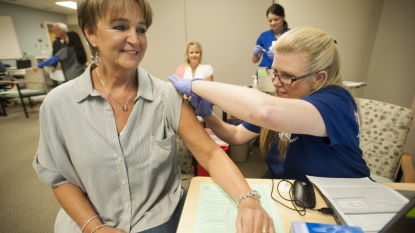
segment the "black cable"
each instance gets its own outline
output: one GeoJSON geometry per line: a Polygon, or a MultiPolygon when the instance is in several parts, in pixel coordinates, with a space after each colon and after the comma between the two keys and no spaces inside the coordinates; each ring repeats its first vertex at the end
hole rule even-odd
{"type": "MultiPolygon", "coordinates": [[[[306,209],[303,204],[301,209],[299,209],[295,203],[295,201],[302,203],[300,200],[296,200],[292,195],[292,191],[293,183],[285,179],[283,179],[277,183],[277,191],[280,197],[285,200],[291,202],[294,208],[292,208],[284,204],[277,200],[273,197],[274,185],[274,179],[270,179],[272,180],[272,184],[271,197],[272,199],[285,207],[291,210],[297,211],[300,216],[305,216],[307,207],[306,209]],[[282,196],[278,188],[281,182],[284,181],[290,184],[291,186],[289,192],[290,199],[288,199],[282,196]]],[[[319,209],[315,209],[307,208],[310,210],[320,212],[324,214],[333,214],[334,212],[332,208],[326,207],[324,207],[319,209]]]]}
{"type": "Polygon", "coordinates": [[[272,184],[271,197],[272,199],[285,207],[291,210],[293,210],[297,212],[300,216],[305,216],[306,214],[306,209],[304,206],[302,209],[298,209],[294,202],[293,198],[292,197],[292,192],[291,192],[293,184],[289,181],[284,179],[279,182],[277,186],[277,191],[280,197],[285,200],[288,201],[292,202],[292,204],[294,208],[292,208],[275,199],[273,196],[274,186],[274,179],[270,179],[272,180],[272,184]],[[279,185],[282,181],[285,181],[292,185],[291,186],[289,191],[290,199],[285,199],[287,198],[283,197],[279,191],[278,187],[279,185]]]}

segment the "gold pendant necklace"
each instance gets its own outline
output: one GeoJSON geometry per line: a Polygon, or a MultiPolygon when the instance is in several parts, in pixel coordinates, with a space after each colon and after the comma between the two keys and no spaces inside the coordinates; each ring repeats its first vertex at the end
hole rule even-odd
{"type": "Polygon", "coordinates": [[[97,69],[96,70],[96,71],[101,82],[105,90],[110,96],[111,97],[119,104],[122,106],[122,110],[125,111],[126,111],[128,110],[128,106],[127,108],[129,102],[132,95],[133,89],[134,89],[134,85],[132,85],[132,88],[130,94],[126,103],[125,104],[125,105],[122,104],[115,99],[107,89],[103,81],[100,77],[100,75],[97,69]]]}

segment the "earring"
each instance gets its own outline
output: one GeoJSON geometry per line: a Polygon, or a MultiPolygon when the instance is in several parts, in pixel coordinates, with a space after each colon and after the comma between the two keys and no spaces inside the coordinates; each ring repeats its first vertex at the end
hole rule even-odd
{"type": "Polygon", "coordinates": [[[100,57],[98,56],[98,52],[96,52],[95,55],[94,59],[94,63],[98,66],[100,65],[101,61],[100,57]]]}

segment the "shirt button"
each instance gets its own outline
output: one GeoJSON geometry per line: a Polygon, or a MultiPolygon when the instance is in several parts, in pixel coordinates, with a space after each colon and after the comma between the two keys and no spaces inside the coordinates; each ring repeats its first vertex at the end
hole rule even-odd
{"type": "Polygon", "coordinates": [[[123,134],[123,132],[120,132],[120,136],[124,135],[123,134]]]}
{"type": "Polygon", "coordinates": [[[125,180],[124,180],[122,180],[122,184],[124,184],[125,186],[126,182],[125,180]]]}
{"type": "Polygon", "coordinates": [[[125,208],[128,208],[129,207],[129,203],[127,202],[125,202],[125,208]]]}
{"type": "Polygon", "coordinates": [[[120,157],[117,159],[121,162],[123,159],[120,157]]]}
{"type": "Polygon", "coordinates": [[[125,226],[124,229],[127,233],[128,231],[128,226],[125,226]]]}

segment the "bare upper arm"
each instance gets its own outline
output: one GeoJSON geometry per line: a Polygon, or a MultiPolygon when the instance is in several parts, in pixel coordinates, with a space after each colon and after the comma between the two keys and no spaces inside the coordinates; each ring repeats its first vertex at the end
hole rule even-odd
{"type": "Polygon", "coordinates": [[[196,158],[202,165],[206,163],[212,153],[217,150],[223,151],[212,139],[205,130],[199,122],[196,117],[193,111],[188,104],[184,100],[182,104],[182,109],[180,118],[179,123],[178,133],[188,148],[196,158]]]}
{"type": "Polygon", "coordinates": [[[257,109],[258,114],[261,116],[256,119],[260,121],[262,126],[269,129],[281,132],[287,132],[301,134],[305,134],[317,136],[327,136],[327,133],[324,121],[320,113],[316,107],[310,103],[306,101],[298,99],[279,99],[267,106],[257,109]]]}

